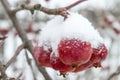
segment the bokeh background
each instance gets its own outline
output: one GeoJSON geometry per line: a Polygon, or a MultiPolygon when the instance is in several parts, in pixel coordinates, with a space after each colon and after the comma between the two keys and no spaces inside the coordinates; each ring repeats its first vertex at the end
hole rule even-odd
{"type": "MultiPolygon", "coordinates": [[[[47,71],[53,80],[120,80],[120,4],[120,0],[89,0],[87,1],[82,3],[69,10],[70,11],[74,12],[78,12],[85,17],[89,19],[89,20],[99,32],[101,36],[102,36],[107,47],[109,52],[109,54],[107,58],[102,64],[103,68],[97,68],[88,69],[88,70],[76,73],[68,73],[65,79],[61,76],[60,76],[59,72],[54,70],[50,68],[46,68],[47,71]],[[109,77],[114,73],[119,73],[113,77],[109,79],[109,77]]],[[[0,41],[0,61],[4,64],[6,64],[14,54],[18,46],[22,43],[21,40],[13,26],[5,11],[0,1],[0,36],[4,35],[8,37],[4,41],[0,41]]],[[[21,80],[44,80],[43,76],[42,75],[38,70],[32,57],[30,54],[26,55],[27,51],[26,50],[22,50],[22,51],[18,56],[16,60],[10,65],[6,72],[9,77],[20,77],[21,80]],[[30,66],[27,61],[26,56],[29,56],[30,66]]],[[[30,40],[32,40],[34,46],[36,41],[39,41],[40,32],[43,27],[45,27],[46,22],[53,18],[55,16],[53,15],[49,15],[39,11],[34,11],[36,12],[32,15],[30,11],[24,10],[17,12],[16,16],[19,22],[21,27],[25,29],[30,40]]],[[[64,7],[78,0],[8,0],[10,4],[11,9],[16,9],[14,8],[20,7],[21,4],[25,4],[32,5],[39,3],[43,6],[49,8],[55,8],[64,7]]]]}

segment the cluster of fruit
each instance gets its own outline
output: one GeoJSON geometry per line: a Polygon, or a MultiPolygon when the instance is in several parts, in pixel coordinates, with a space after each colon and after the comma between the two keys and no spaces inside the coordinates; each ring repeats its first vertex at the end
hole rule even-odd
{"type": "Polygon", "coordinates": [[[42,66],[46,67],[50,67],[56,70],[59,70],[62,75],[64,75],[68,72],[77,72],[85,70],[92,67],[99,67],[101,66],[101,62],[106,58],[107,54],[108,54],[107,49],[102,40],[102,39],[97,31],[96,31],[88,20],[82,16],[76,13],[70,13],[70,16],[64,21],[62,17],[59,16],[48,22],[45,28],[42,30],[40,39],[41,44],[39,46],[35,46],[34,51],[34,55],[37,62],[39,64],[42,66]],[[74,21],[75,20],[77,21],[74,21]]]}
{"type": "Polygon", "coordinates": [[[107,50],[104,44],[102,44],[98,47],[96,48],[92,48],[90,43],[88,42],[83,42],[79,40],[73,39],[69,39],[71,40],[65,39],[67,40],[61,40],[58,46],[58,55],[57,55],[54,53],[52,53],[52,48],[47,49],[49,50],[44,49],[44,46],[40,47],[41,46],[35,46],[34,51],[34,55],[37,62],[39,64],[42,66],[47,67],[51,67],[56,70],[59,70],[62,75],[66,74],[66,72],[77,72],[85,70],[92,67],[101,67],[101,61],[102,61],[106,58],[107,54],[107,50]]]}

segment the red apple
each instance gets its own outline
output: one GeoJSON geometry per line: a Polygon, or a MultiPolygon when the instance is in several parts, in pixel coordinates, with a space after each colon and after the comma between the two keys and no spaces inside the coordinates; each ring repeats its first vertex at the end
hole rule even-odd
{"type": "Polygon", "coordinates": [[[58,70],[61,72],[65,72],[72,71],[75,69],[70,65],[67,65],[61,62],[61,59],[60,61],[59,56],[55,56],[57,55],[53,53],[51,56],[50,61],[53,69],[58,70]]]}
{"type": "Polygon", "coordinates": [[[91,44],[88,42],[82,42],[81,40],[73,39],[68,39],[70,40],[66,39],[67,40],[63,39],[65,40],[61,40],[58,46],[58,48],[60,59],[64,64],[71,65],[75,65],[80,64],[80,65],[85,63],[88,62],[91,57],[92,53],[92,51],[91,44]]]}
{"type": "Polygon", "coordinates": [[[101,67],[101,62],[106,58],[108,54],[107,49],[104,44],[101,44],[99,47],[95,48],[93,48],[93,53],[89,61],[86,63],[79,66],[78,65],[78,69],[77,67],[75,71],[72,72],[77,72],[85,70],[92,67],[97,67],[95,68],[100,67],[101,67]]]}
{"type": "Polygon", "coordinates": [[[37,62],[39,64],[42,66],[47,67],[51,67],[50,60],[50,55],[52,51],[51,49],[45,50],[44,47],[35,46],[34,51],[34,55],[37,62]]]}

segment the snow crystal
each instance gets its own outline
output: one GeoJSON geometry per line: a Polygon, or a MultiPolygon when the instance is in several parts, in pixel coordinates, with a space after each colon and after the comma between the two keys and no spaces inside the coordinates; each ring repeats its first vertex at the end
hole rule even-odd
{"type": "Polygon", "coordinates": [[[98,47],[100,43],[103,43],[103,41],[97,30],[94,29],[94,28],[88,20],[81,15],[77,13],[74,13],[70,12],[70,14],[66,20],[63,20],[65,19],[61,16],[57,16],[53,19],[47,22],[46,26],[43,28],[40,36],[40,45],[47,45],[52,47],[54,53],[56,51],[59,43],[61,39],[65,38],[70,39],[76,39],[84,41],[90,42],[93,48],[94,48],[98,47]]]}

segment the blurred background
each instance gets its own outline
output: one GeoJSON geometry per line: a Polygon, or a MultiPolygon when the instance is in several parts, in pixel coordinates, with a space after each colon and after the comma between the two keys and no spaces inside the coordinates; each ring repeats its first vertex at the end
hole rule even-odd
{"type": "MultiPolygon", "coordinates": [[[[92,68],[85,71],[80,72],[76,73],[68,73],[65,79],[63,77],[59,75],[59,72],[54,70],[50,68],[46,68],[47,72],[51,76],[52,80],[108,80],[109,76],[114,73],[119,73],[119,74],[109,79],[110,80],[120,80],[120,4],[120,0],[89,0],[87,1],[82,3],[78,5],[71,9],[69,10],[73,12],[78,12],[89,20],[99,32],[103,38],[106,46],[107,46],[109,53],[108,57],[107,58],[102,64],[103,68],[92,68]]],[[[0,1],[0,36],[7,36],[7,37],[4,41],[0,40],[0,61],[4,64],[6,64],[14,54],[18,46],[22,43],[20,38],[18,35],[17,31],[15,30],[2,5],[0,1]]],[[[9,67],[6,72],[9,77],[20,77],[21,80],[44,80],[43,76],[42,75],[38,70],[32,57],[30,54],[26,55],[25,53],[29,53],[27,51],[23,50],[22,51],[18,56],[14,63],[12,63],[9,67]],[[31,65],[31,66],[28,64],[26,56],[27,56],[30,61],[31,65]]],[[[53,18],[55,16],[53,15],[49,15],[39,11],[34,11],[36,12],[32,15],[29,11],[25,10],[24,10],[17,12],[16,16],[19,22],[21,27],[25,29],[30,40],[32,40],[33,44],[39,39],[40,32],[43,27],[45,27],[46,22],[53,18]]],[[[21,4],[25,4],[32,5],[39,3],[43,6],[49,8],[55,8],[64,7],[78,0],[8,0],[10,4],[11,9],[16,9],[14,8],[20,7],[21,4]]]]}

